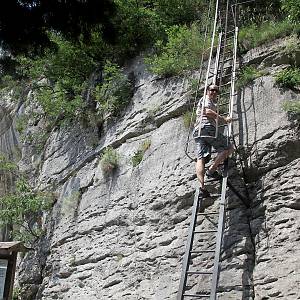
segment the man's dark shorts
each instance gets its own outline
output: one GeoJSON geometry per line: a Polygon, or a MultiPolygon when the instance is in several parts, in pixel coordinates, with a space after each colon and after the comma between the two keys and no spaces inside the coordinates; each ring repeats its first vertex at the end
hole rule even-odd
{"type": "Polygon", "coordinates": [[[194,132],[194,137],[196,145],[196,151],[197,159],[201,159],[204,158],[206,163],[210,160],[211,156],[211,152],[212,146],[218,153],[228,149],[232,148],[232,144],[227,142],[227,137],[225,136],[218,129],[218,135],[216,139],[215,136],[215,126],[211,126],[207,125],[209,126],[204,126],[201,130],[201,136],[197,138],[198,132],[194,132]]]}

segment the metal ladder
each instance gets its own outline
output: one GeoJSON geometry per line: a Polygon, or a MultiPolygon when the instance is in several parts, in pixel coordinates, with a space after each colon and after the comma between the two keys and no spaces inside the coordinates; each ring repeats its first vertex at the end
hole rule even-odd
{"type": "MultiPolygon", "coordinates": [[[[228,161],[225,161],[222,181],[219,194],[215,195],[215,209],[205,212],[205,199],[198,197],[199,189],[195,192],[190,225],[184,257],[181,278],[177,296],[177,300],[192,299],[205,299],[215,300],[217,298],[221,250],[222,246],[224,225],[226,217],[226,197],[228,174],[228,161]],[[204,227],[213,224],[213,228],[204,227]],[[203,242],[205,242],[208,247],[204,248],[203,242]]],[[[215,60],[212,64],[213,49],[211,48],[210,56],[207,69],[204,95],[206,95],[206,91],[209,80],[213,83],[219,85],[220,91],[224,91],[219,96],[220,107],[228,115],[232,116],[235,97],[236,62],[237,58],[237,43],[238,29],[235,25],[235,15],[229,0],[222,1],[226,3],[221,3],[217,0],[215,12],[215,24],[212,35],[212,47],[214,47],[217,28],[219,28],[218,43],[215,60]],[[233,18],[234,24],[229,24],[229,18],[233,18]]],[[[219,129],[224,128],[229,141],[232,132],[232,124],[227,125],[218,125],[219,129]]],[[[222,111],[217,113],[222,115],[222,111]]]]}

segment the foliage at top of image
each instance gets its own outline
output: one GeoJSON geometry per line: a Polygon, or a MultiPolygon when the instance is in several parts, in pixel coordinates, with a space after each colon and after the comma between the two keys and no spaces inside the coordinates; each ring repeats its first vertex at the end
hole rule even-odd
{"type": "Polygon", "coordinates": [[[248,2],[240,6],[239,11],[239,16],[238,21],[240,25],[239,40],[240,46],[242,51],[246,51],[257,46],[275,39],[293,34],[299,34],[300,30],[300,18],[299,7],[300,5],[298,0],[257,0],[248,2]]]}
{"type": "MultiPolygon", "coordinates": [[[[90,50],[92,46],[86,47],[84,43],[78,44],[74,44],[55,34],[50,34],[51,39],[57,46],[57,51],[53,52],[49,51],[42,56],[36,56],[32,58],[23,55],[17,57],[18,66],[17,71],[18,76],[28,81],[32,82],[32,88],[34,88],[37,94],[37,99],[47,116],[51,118],[55,118],[59,115],[69,117],[74,115],[74,111],[82,109],[83,104],[81,96],[86,86],[86,81],[92,72],[97,67],[97,63],[90,50]]],[[[94,48],[101,50],[103,45],[101,40],[96,40],[97,36],[95,34],[94,48]]]]}
{"type": "MultiPolygon", "coordinates": [[[[151,71],[163,76],[172,76],[198,67],[202,51],[210,42],[204,45],[204,38],[201,32],[205,26],[209,0],[140,0],[116,0],[99,2],[90,0],[73,3],[55,0],[47,4],[43,1],[10,1],[11,7],[0,10],[0,23],[8,25],[0,27],[0,38],[5,46],[10,44],[14,46],[15,53],[26,53],[22,55],[7,56],[16,70],[13,76],[2,76],[0,84],[8,90],[13,90],[12,97],[19,100],[27,94],[22,91],[30,88],[35,90],[36,99],[42,107],[46,117],[54,123],[62,123],[67,120],[86,118],[95,106],[94,99],[98,104],[100,119],[120,112],[128,101],[129,94],[128,83],[124,77],[114,74],[113,65],[121,65],[127,59],[146,49],[153,49],[152,54],[145,60],[151,71]],[[29,15],[37,13],[36,17],[21,27],[11,25],[9,17],[17,6],[21,11],[26,10],[29,15]],[[28,45],[28,37],[37,37],[33,46],[28,45]],[[95,3],[103,7],[103,11],[93,10],[95,3]],[[41,20],[40,12],[49,17],[41,20]],[[42,48],[46,40],[50,48],[42,48]],[[38,19],[40,23],[36,27],[32,26],[38,19]],[[60,10],[58,16],[52,13],[60,10]],[[112,63],[106,66],[107,59],[112,63]],[[104,75],[101,83],[101,76],[102,70],[104,75]],[[122,88],[116,88],[121,83],[122,88]],[[95,79],[92,83],[93,74],[95,79]]],[[[296,21],[299,16],[297,9],[299,5],[296,0],[257,1],[244,4],[240,7],[240,20],[243,25],[252,24],[240,33],[242,48],[247,49],[265,41],[299,30],[299,25],[296,21]],[[287,21],[276,21],[288,16],[287,21]],[[274,20],[271,24],[268,20],[274,20]]]]}
{"type": "MultiPolygon", "coordinates": [[[[131,85],[122,71],[117,65],[108,61],[103,67],[103,73],[99,69],[98,73],[102,75],[104,81],[98,80],[96,87],[90,82],[90,78],[95,69],[100,68],[97,55],[106,49],[106,46],[98,32],[92,34],[93,42],[86,46],[84,43],[76,44],[66,40],[60,36],[55,34],[51,34],[51,40],[57,44],[57,52],[48,51],[45,55],[32,58],[21,55],[17,57],[17,74],[20,79],[19,82],[30,82],[31,88],[35,90],[36,99],[41,106],[47,119],[53,122],[58,120],[61,123],[81,118],[86,112],[90,104],[86,102],[86,91],[92,87],[93,91],[89,94],[95,96],[99,104],[99,108],[98,115],[111,114],[118,114],[125,106],[129,102],[131,95],[131,85]]],[[[21,86],[8,81],[7,87],[21,86]]]]}
{"type": "Polygon", "coordinates": [[[120,157],[117,151],[111,147],[107,147],[103,152],[100,158],[100,165],[104,175],[109,175],[118,167],[119,163],[120,157]]]}
{"type": "Polygon", "coordinates": [[[41,53],[44,46],[55,46],[49,38],[47,32],[50,31],[60,32],[68,39],[76,40],[82,35],[86,41],[90,36],[90,29],[99,24],[102,29],[104,39],[110,40],[116,32],[114,29],[113,18],[116,14],[116,8],[115,1],[108,0],[94,1],[96,0],[76,1],[68,1],[54,0],[50,1],[44,0],[28,0],[24,1],[14,0],[10,0],[3,3],[0,13],[0,21],[1,25],[0,32],[1,45],[2,49],[7,49],[15,55],[21,53],[41,53]]]}

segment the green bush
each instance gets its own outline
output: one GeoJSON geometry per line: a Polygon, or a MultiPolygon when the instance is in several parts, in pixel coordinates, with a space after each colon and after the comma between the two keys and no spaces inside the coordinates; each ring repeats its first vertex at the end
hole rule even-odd
{"type": "Polygon", "coordinates": [[[300,69],[298,68],[287,68],[289,69],[285,69],[278,72],[275,77],[276,82],[280,87],[293,88],[298,87],[300,84],[300,69]]]}
{"type": "Polygon", "coordinates": [[[255,24],[245,27],[240,29],[239,36],[239,42],[241,51],[246,51],[253,48],[265,43],[276,39],[277,38],[283,37],[300,31],[300,24],[296,25],[286,21],[276,21],[278,22],[272,21],[273,22],[268,21],[259,25],[255,24]]]}
{"type": "Polygon", "coordinates": [[[87,86],[90,75],[98,65],[96,54],[97,50],[101,51],[104,47],[99,37],[96,33],[92,35],[94,38],[88,46],[83,43],[76,43],[66,40],[58,34],[51,33],[50,38],[57,48],[57,52],[47,51],[41,56],[33,56],[33,57],[21,55],[16,58],[18,63],[17,72],[17,78],[21,78],[26,82],[30,82],[31,88],[35,90],[36,98],[39,103],[42,107],[45,114],[51,120],[55,119],[71,121],[70,120],[78,118],[86,106],[84,102],[83,96],[87,86]]]}
{"type": "Polygon", "coordinates": [[[247,66],[242,69],[240,74],[236,83],[236,88],[239,89],[246,86],[250,83],[255,79],[266,74],[264,73],[266,72],[257,70],[254,66],[247,66]]]}
{"type": "Polygon", "coordinates": [[[291,63],[292,65],[296,65],[297,61],[296,60],[296,55],[300,48],[300,40],[297,36],[296,34],[292,34],[284,43],[283,48],[281,52],[291,58],[291,63]]]}
{"type": "MultiPolygon", "coordinates": [[[[196,24],[194,24],[190,27],[183,25],[182,26],[174,25],[167,30],[168,39],[166,43],[161,40],[157,41],[156,46],[156,54],[145,59],[145,62],[151,71],[159,75],[170,76],[183,73],[186,70],[190,70],[199,67],[200,59],[203,48],[204,38],[196,24]]],[[[208,47],[209,42],[208,39],[206,42],[208,47]]],[[[206,45],[203,49],[207,49],[206,45]]],[[[205,53],[206,56],[209,53],[205,53]]]]}
{"type": "Polygon", "coordinates": [[[119,156],[116,150],[111,147],[107,147],[103,152],[100,159],[100,165],[102,170],[105,175],[109,175],[110,174],[118,167],[119,163],[119,156]]]}
{"type": "Polygon", "coordinates": [[[1,154],[0,155],[0,171],[5,173],[10,172],[8,173],[13,173],[17,172],[18,168],[16,164],[12,161],[9,160],[5,155],[1,154]]]}
{"type": "Polygon", "coordinates": [[[148,150],[151,145],[151,140],[145,140],[139,147],[139,148],[134,154],[131,159],[131,160],[133,167],[135,167],[140,164],[140,163],[142,160],[146,151],[148,150]]]}
{"type": "Polygon", "coordinates": [[[121,112],[126,106],[131,99],[132,93],[131,85],[129,81],[126,76],[122,73],[120,68],[116,65],[107,60],[103,72],[103,82],[95,87],[95,97],[98,104],[98,113],[101,117],[103,119],[107,118],[111,116],[119,116],[121,112]]]}

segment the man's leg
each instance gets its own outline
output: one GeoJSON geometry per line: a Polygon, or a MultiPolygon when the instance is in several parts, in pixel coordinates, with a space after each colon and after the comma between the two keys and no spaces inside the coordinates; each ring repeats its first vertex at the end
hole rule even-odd
{"type": "Polygon", "coordinates": [[[216,171],[219,165],[234,152],[234,149],[232,145],[231,146],[228,150],[225,150],[219,153],[218,154],[215,159],[213,163],[210,167],[209,169],[209,173],[211,174],[216,171]]]}
{"type": "Polygon", "coordinates": [[[204,183],[205,167],[205,159],[203,158],[199,159],[197,159],[196,166],[196,173],[198,180],[199,180],[201,189],[204,189],[204,183]]]}

